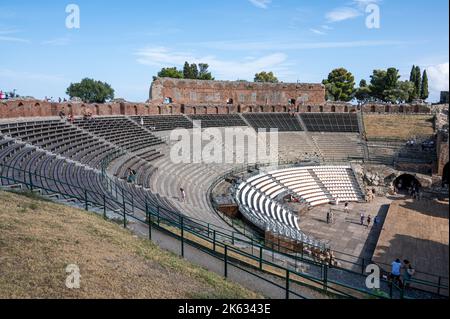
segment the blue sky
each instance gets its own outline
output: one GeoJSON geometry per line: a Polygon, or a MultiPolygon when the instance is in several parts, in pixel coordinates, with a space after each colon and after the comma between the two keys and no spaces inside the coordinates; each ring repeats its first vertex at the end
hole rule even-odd
{"type": "Polygon", "coordinates": [[[148,99],[148,92],[153,75],[163,66],[182,66],[184,61],[209,63],[214,76],[221,80],[252,79],[255,73],[263,70],[272,71],[284,82],[321,82],[334,67],[345,67],[354,74],[358,82],[362,78],[369,80],[373,69],[396,66],[406,79],[408,76],[413,63],[429,70],[432,101],[437,100],[439,90],[448,90],[449,64],[449,2],[445,0],[418,1],[414,0],[220,0],[111,1],[101,0],[44,1],[0,0],[0,89],[8,90],[17,89],[18,94],[40,98],[45,96],[64,97],[65,90],[71,82],[76,82],[87,76],[110,83],[116,91],[116,96],[132,101],[144,101],[148,99]],[[80,29],[66,28],[66,6],[72,2],[80,7],[80,29]],[[366,28],[366,7],[374,3],[380,10],[380,28],[366,28]]]}

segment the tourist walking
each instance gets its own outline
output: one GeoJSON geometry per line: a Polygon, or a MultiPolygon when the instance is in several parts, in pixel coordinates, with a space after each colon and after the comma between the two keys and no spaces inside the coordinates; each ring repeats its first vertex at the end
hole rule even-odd
{"type": "Polygon", "coordinates": [[[186,200],[186,194],[184,189],[182,188],[180,188],[181,202],[185,202],[186,200]]]}
{"type": "Polygon", "coordinates": [[[410,261],[406,260],[404,260],[403,265],[404,272],[403,275],[403,283],[405,288],[407,288],[410,286],[410,282],[413,277],[415,274],[415,270],[412,265],[410,261]]]}
{"type": "Polygon", "coordinates": [[[400,260],[401,259],[396,259],[391,265],[391,283],[396,284],[399,286],[401,286],[401,278],[400,280],[401,274],[402,264],[400,260]]]}
{"type": "Polygon", "coordinates": [[[360,222],[361,226],[363,226],[365,221],[365,215],[362,211],[360,217],[360,222]]]}
{"type": "Polygon", "coordinates": [[[328,211],[327,214],[326,218],[327,222],[327,224],[330,224],[331,222],[331,211],[328,211]]]}
{"type": "Polygon", "coordinates": [[[372,218],[370,214],[367,218],[367,228],[370,228],[372,220],[372,218]]]}
{"type": "Polygon", "coordinates": [[[374,219],[374,226],[377,227],[378,227],[379,223],[380,225],[380,220],[379,216],[376,216],[374,219]]]}
{"type": "Polygon", "coordinates": [[[345,213],[348,214],[349,214],[349,203],[345,203],[344,210],[345,213]]]}

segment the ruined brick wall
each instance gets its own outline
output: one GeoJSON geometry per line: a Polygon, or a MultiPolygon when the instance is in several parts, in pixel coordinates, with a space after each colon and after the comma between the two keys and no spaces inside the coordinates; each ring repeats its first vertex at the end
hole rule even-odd
{"type": "Polygon", "coordinates": [[[438,133],[437,146],[438,157],[437,168],[437,175],[441,177],[442,177],[444,172],[444,168],[449,162],[449,145],[448,134],[443,133],[439,134],[438,133]]]}
{"type": "Polygon", "coordinates": [[[5,100],[0,102],[0,119],[10,118],[33,117],[49,117],[58,116],[62,109],[66,115],[80,116],[85,112],[90,112],[95,116],[112,116],[125,115],[129,116],[138,115],[177,114],[181,113],[181,105],[156,105],[147,103],[114,102],[102,104],[93,104],[74,102],[54,103],[37,100],[5,100]]]}
{"type": "Polygon", "coordinates": [[[234,105],[259,105],[266,106],[279,105],[286,106],[291,104],[298,105],[303,103],[314,105],[325,103],[325,87],[321,84],[269,83],[237,82],[225,81],[206,81],[163,78],[158,78],[152,83],[150,91],[150,100],[155,103],[162,103],[169,98],[176,104],[193,105],[227,105],[227,103],[234,105]]]}
{"type": "Polygon", "coordinates": [[[409,114],[414,113],[425,113],[427,114],[431,112],[431,106],[424,104],[399,104],[377,103],[369,103],[371,104],[366,104],[362,106],[362,111],[366,113],[405,113],[409,114]]]}

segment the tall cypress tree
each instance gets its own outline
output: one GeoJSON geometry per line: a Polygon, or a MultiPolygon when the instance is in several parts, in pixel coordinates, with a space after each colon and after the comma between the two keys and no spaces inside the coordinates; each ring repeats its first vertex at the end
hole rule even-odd
{"type": "Polygon", "coordinates": [[[183,72],[184,78],[187,79],[191,79],[192,77],[191,67],[190,66],[188,62],[186,61],[184,65],[183,72]]]}
{"type": "Polygon", "coordinates": [[[411,82],[415,83],[416,77],[415,79],[416,73],[416,68],[414,64],[412,67],[412,69],[410,73],[410,82],[411,82]]]}
{"type": "Polygon", "coordinates": [[[425,70],[424,69],[421,86],[421,91],[420,98],[423,100],[427,100],[429,96],[429,87],[427,71],[425,70]]]}
{"type": "Polygon", "coordinates": [[[416,94],[416,90],[417,74],[416,66],[414,65],[413,64],[410,74],[410,83],[411,81],[414,85],[414,90],[410,96],[408,102],[412,102],[413,100],[418,98],[418,94],[416,94]]]}
{"type": "Polygon", "coordinates": [[[415,90],[415,98],[420,98],[421,94],[421,87],[422,83],[421,74],[421,70],[419,66],[416,66],[415,69],[415,76],[414,80],[415,90]]]}

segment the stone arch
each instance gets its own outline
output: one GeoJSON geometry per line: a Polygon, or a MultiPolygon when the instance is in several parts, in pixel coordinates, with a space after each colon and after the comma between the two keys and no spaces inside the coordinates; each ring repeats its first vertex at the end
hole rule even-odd
{"type": "Polygon", "coordinates": [[[276,108],[277,107],[273,106],[271,108],[272,113],[275,113],[276,112],[276,108]]]}
{"type": "Polygon", "coordinates": [[[99,105],[96,104],[95,107],[95,113],[98,117],[100,114],[100,110],[99,105]]]}
{"type": "Polygon", "coordinates": [[[420,188],[422,187],[420,182],[419,181],[414,175],[406,173],[404,173],[397,177],[394,181],[394,187],[400,192],[404,192],[408,190],[409,188],[418,186],[420,188]]]}
{"type": "Polygon", "coordinates": [[[172,115],[173,113],[173,107],[174,106],[170,105],[168,107],[169,114],[172,115]]]}
{"type": "Polygon", "coordinates": [[[120,106],[120,113],[121,115],[125,115],[126,111],[126,109],[125,105],[121,103],[120,106]]]}
{"type": "Polygon", "coordinates": [[[337,106],[333,105],[331,107],[331,112],[334,113],[336,112],[336,107],[337,106]]]}
{"type": "Polygon", "coordinates": [[[163,114],[162,113],[162,111],[161,106],[157,106],[158,114],[159,115],[163,114]]]}
{"type": "Polygon", "coordinates": [[[385,106],[385,113],[390,113],[391,112],[391,108],[389,104],[388,104],[386,105],[385,106]]]}
{"type": "Polygon", "coordinates": [[[137,116],[138,114],[138,109],[137,105],[134,105],[133,107],[134,115],[137,116]]]}
{"type": "Polygon", "coordinates": [[[405,112],[405,108],[404,105],[400,105],[399,108],[399,113],[404,113],[405,112]]]}
{"type": "Polygon", "coordinates": [[[113,115],[113,110],[112,105],[109,104],[108,107],[108,115],[113,115]]]}
{"type": "Polygon", "coordinates": [[[264,106],[260,106],[259,109],[260,113],[263,113],[264,111],[264,106]]]}
{"type": "Polygon", "coordinates": [[[319,107],[319,112],[322,113],[324,112],[324,107],[322,106],[319,107]]]}
{"type": "Polygon", "coordinates": [[[208,107],[204,106],[206,107],[203,107],[203,114],[207,115],[208,113],[208,107]]]}
{"type": "Polygon", "coordinates": [[[288,112],[288,107],[287,106],[283,106],[283,112],[288,112]]]}
{"type": "Polygon", "coordinates": [[[185,114],[186,110],[185,109],[185,105],[183,104],[181,104],[180,111],[181,114],[185,114]]]}
{"type": "Polygon", "coordinates": [[[310,113],[312,112],[312,108],[309,104],[309,106],[307,106],[307,112],[310,113]]]}
{"type": "Polygon", "coordinates": [[[249,108],[249,112],[252,113],[254,112],[253,106],[250,106],[249,108]]]}
{"type": "Polygon", "coordinates": [[[349,111],[349,107],[346,105],[345,104],[344,111],[346,113],[350,112],[349,111]]]}
{"type": "Polygon", "coordinates": [[[219,114],[219,107],[216,106],[215,109],[215,114],[219,114]]]}
{"type": "Polygon", "coordinates": [[[371,112],[372,113],[376,113],[376,106],[375,105],[371,105],[370,113],[371,112]]]}

